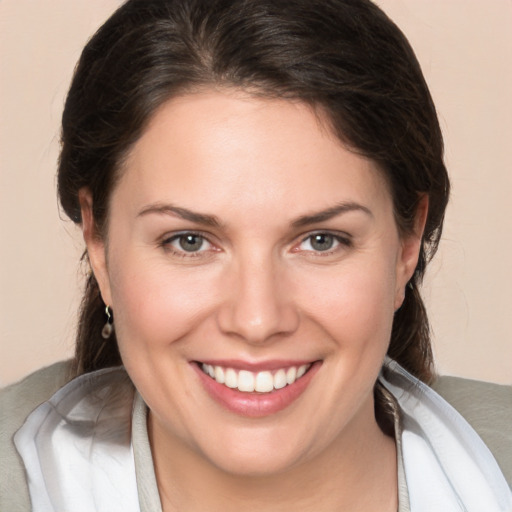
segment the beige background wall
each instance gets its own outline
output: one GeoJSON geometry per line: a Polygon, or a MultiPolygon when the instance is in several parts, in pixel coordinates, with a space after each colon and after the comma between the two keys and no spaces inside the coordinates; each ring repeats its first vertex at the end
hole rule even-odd
{"type": "MultiPolygon", "coordinates": [[[[436,102],[446,140],[447,162],[453,181],[453,194],[441,250],[433,264],[424,290],[432,320],[437,362],[441,372],[512,384],[512,0],[381,0],[377,2],[400,26],[415,47],[436,102]]],[[[37,368],[72,354],[75,312],[79,301],[81,238],[72,224],[59,218],[54,179],[58,149],[59,118],[71,74],[83,44],[101,22],[121,3],[114,0],[0,0],[0,383],[7,384],[37,368]]]]}

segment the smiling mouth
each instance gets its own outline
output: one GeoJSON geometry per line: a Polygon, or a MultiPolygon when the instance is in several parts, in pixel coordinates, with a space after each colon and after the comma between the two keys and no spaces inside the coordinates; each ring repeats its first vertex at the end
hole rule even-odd
{"type": "Polygon", "coordinates": [[[232,368],[202,363],[198,363],[200,370],[218,383],[223,385],[230,389],[237,390],[243,393],[270,393],[276,390],[282,389],[293,384],[302,378],[311,368],[314,363],[305,364],[298,366],[291,366],[270,371],[253,372],[246,370],[240,370],[232,368]]]}

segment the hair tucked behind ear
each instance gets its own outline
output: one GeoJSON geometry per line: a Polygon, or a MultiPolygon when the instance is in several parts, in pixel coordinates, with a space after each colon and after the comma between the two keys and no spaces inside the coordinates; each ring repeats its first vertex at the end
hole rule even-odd
{"type": "MultiPolygon", "coordinates": [[[[443,143],[434,105],[414,53],[402,33],[379,8],[366,0],[134,0],[129,0],[106,22],[86,45],[76,69],[63,114],[62,143],[58,180],[60,200],[65,211],[74,222],[81,223],[78,190],[87,186],[92,196],[94,218],[99,236],[106,236],[109,198],[122,169],[122,162],[159,106],[172,96],[207,87],[237,87],[259,96],[303,101],[322,111],[329,120],[331,128],[343,144],[377,163],[388,183],[392,195],[397,225],[402,236],[410,233],[414,224],[418,197],[422,194],[429,197],[429,209],[418,264],[403,304],[394,317],[389,354],[413,374],[426,381],[431,379],[433,371],[427,316],[418,290],[427,263],[438,246],[450,184],[443,161],[443,143]]],[[[121,362],[115,338],[104,344],[100,332],[106,320],[96,281],[90,276],[83,301],[76,348],[76,372],[81,373],[121,362]]]]}

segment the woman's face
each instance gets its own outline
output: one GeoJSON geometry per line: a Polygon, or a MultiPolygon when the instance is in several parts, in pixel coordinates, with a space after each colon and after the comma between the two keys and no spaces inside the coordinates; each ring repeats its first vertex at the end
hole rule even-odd
{"type": "Polygon", "coordinates": [[[394,311],[401,305],[404,288],[416,265],[418,237],[400,238],[394,221],[392,201],[385,180],[372,162],[345,149],[311,108],[291,101],[258,99],[242,93],[214,91],[174,98],[160,108],[130,154],[112,196],[106,244],[91,237],[90,198],[83,191],[84,228],[90,256],[105,302],[113,307],[120,352],[128,373],[150,408],[153,435],[217,467],[233,473],[262,474],[282,471],[326,454],[348,450],[375,430],[372,390],[387,349],[394,311]]]}

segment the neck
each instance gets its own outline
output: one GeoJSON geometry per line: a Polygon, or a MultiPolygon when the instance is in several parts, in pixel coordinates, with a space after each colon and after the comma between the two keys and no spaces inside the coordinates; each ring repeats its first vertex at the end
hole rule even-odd
{"type": "Polygon", "coordinates": [[[238,475],[225,472],[176,439],[171,439],[150,414],[149,431],[158,486],[164,512],[171,512],[185,510],[189,512],[204,511],[241,512],[259,510],[266,512],[282,512],[292,510],[327,512],[343,510],[358,511],[378,510],[383,511],[397,511],[397,473],[395,440],[382,433],[373,416],[373,400],[362,414],[370,419],[363,422],[355,421],[331,444],[321,453],[278,474],[266,475],[238,475]]]}

